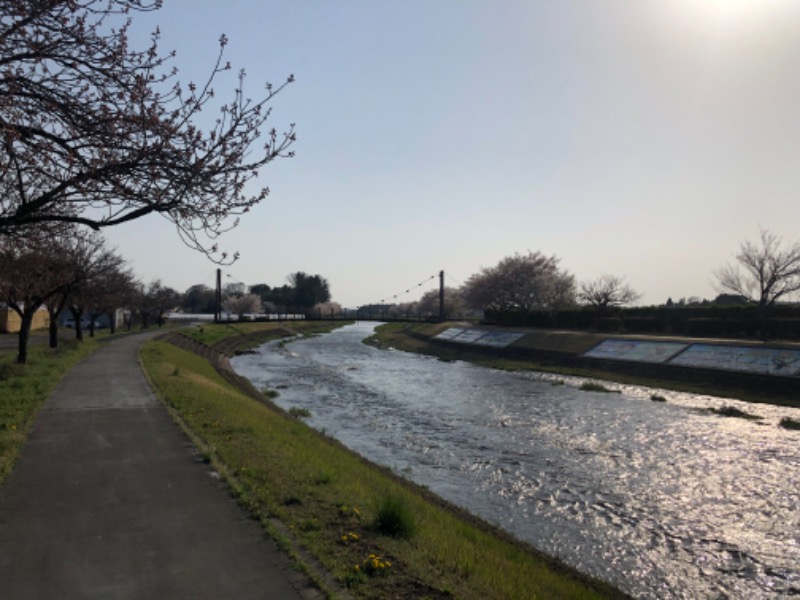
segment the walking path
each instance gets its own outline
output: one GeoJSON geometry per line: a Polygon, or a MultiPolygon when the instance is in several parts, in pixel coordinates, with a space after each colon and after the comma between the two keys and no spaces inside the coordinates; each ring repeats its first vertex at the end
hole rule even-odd
{"type": "Polygon", "coordinates": [[[12,474],[0,489],[0,598],[17,599],[228,599],[310,599],[323,597],[304,576],[294,571],[289,560],[240,509],[194,453],[191,444],[153,394],[139,367],[138,350],[141,343],[158,332],[115,339],[69,372],[46,403],[33,425],[30,437],[12,474]]]}

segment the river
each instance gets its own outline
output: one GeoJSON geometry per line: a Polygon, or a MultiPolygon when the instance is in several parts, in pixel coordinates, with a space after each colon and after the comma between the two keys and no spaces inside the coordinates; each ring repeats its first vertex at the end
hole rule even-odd
{"type": "Polygon", "coordinates": [[[618,393],[580,391],[581,380],[534,373],[511,373],[392,350],[378,350],[361,343],[374,330],[375,323],[357,323],[327,334],[284,344],[274,342],[232,360],[235,370],[257,386],[279,390],[276,402],[284,408],[299,407],[312,412],[308,422],[374,462],[381,463],[538,548],[637,597],[642,599],[763,598],[800,597],[800,433],[777,427],[782,416],[800,419],[800,410],[744,403],[710,397],[610,384],[618,393]],[[763,417],[760,421],[721,417],[706,409],[728,404],[763,417]],[[667,398],[667,403],[651,401],[653,392],[667,398]]]}

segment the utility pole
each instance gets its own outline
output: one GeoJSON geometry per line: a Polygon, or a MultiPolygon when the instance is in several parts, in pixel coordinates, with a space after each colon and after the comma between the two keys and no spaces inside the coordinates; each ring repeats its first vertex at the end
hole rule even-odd
{"type": "Polygon", "coordinates": [[[221,296],[222,298],[221,289],[221,269],[217,267],[216,280],[215,305],[214,323],[219,323],[221,319],[221,296]]]}
{"type": "Polygon", "coordinates": [[[439,274],[440,279],[439,302],[439,322],[445,322],[445,302],[444,279],[444,270],[441,270],[439,274]]]}

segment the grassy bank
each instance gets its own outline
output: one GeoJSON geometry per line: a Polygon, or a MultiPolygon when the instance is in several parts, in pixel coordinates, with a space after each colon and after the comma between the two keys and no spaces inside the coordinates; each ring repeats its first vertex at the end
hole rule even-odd
{"type": "MultiPolygon", "coordinates": [[[[164,342],[152,341],[144,347],[141,358],[160,396],[230,486],[234,495],[271,533],[288,547],[297,544],[317,559],[332,576],[358,598],[463,598],[467,599],[596,598],[622,597],[616,591],[583,577],[436,499],[432,494],[400,480],[386,470],[373,465],[303,424],[301,418],[294,417],[229,385],[206,360],[164,342]]],[[[211,343],[220,344],[222,336],[211,343]]]]}
{"type": "Polygon", "coordinates": [[[299,320],[278,323],[274,322],[239,322],[198,325],[183,329],[181,333],[206,345],[226,352],[245,349],[262,344],[267,341],[295,335],[311,335],[328,332],[350,322],[344,321],[311,321],[299,320]]]}
{"type": "MultiPolygon", "coordinates": [[[[644,375],[621,370],[631,365],[621,363],[618,370],[607,370],[585,367],[566,366],[554,360],[532,358],[506,357],[490,351],[472,350],[468,346],[446,345],[430,341],[433,336],[456,324],[452,323],[432,324],[412,324],[395,323],[379,326],[373,336],[365,342],[380,348],[391,348],[435,356],[446,361],[461,360],[488,367],[507,370],[531,370],[611,381],[619,383],[731,398],[757,403],[763,403],[800,408],[800,394],[796,391],[780,391],[760,389],[758,385],[746,385],[726,382],[724,375],[707,381],[644,375]]],[[[515,343],[516,348],[558,353],[567,356],[579,356],[607,337],[598,334],[577,332],[573,333],[536,332],[515,343]]]]}
{"type": "Polygon", "coordinates": [[[46,399],[55,388],[62,376],[72,367],[98,347],[97,339],[88,338],[82,344],[74,340],[60,340],[58,349],[52,350],[42,345],[31,346],[28,351],[27,363],[23,365],[16,364],[16,351],[9,350],[0,353],[0,485],[10,472],[26,439],[31,423],[46,399]]]}

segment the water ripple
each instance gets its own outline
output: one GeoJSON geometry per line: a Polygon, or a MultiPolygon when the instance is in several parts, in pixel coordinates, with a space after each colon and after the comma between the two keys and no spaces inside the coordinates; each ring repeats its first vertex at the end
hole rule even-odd
{"type": "Polygon", "coordinates": [[[800,410],[748,405],[731,400],[620,385],[618,395],[579,391],[580,379],[565,378],[565,385],[553,385],[554,378],[546,374],[501,372],[394,351],[379,351],[360,343],[372,330],[371,324],[358,324],[324,336],[294,342],[284,348],[268,343],[258,353],[235,358],[233,367],[260,387],[280,388],[279,405],[311,410],[310,424],[334,436],[358,452],[407,476],[549,553],[640,598],[781,598],[800,594],[800,433],[779,429],[776,424],[784,415],[800,419],[800,410]],[[707,410],[730,404],[764,418],[758,422],[719,417],[707,410]],[[667,404],[649,401],[654,392],[667,398],[667,404]]]}

